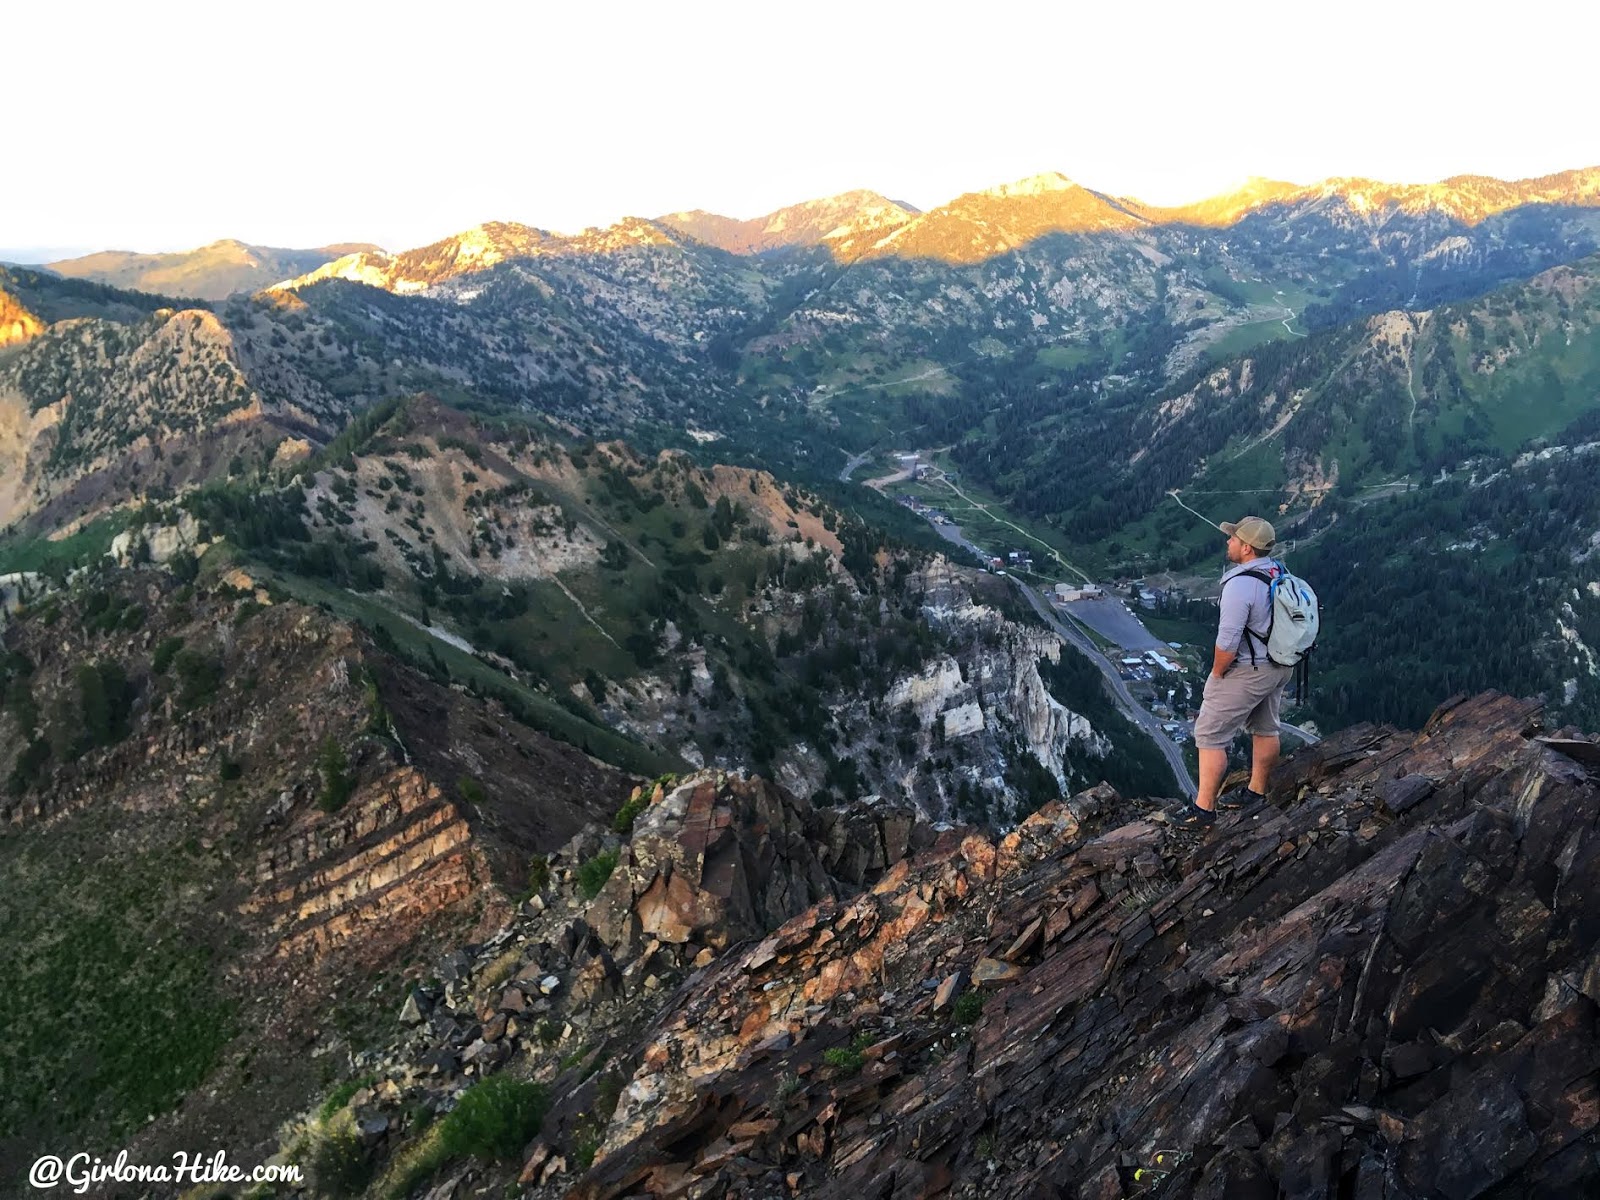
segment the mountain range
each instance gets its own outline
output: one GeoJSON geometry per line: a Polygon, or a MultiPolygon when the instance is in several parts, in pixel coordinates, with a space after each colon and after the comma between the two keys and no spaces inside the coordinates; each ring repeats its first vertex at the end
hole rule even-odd
{"type": "MultiPolygon", "coordinates": [[[[978,261],[1014,249],[1043,234],[1123,230],[1174,225],[1223,228],[1266,210],[1283,209],[1304,216],[1332,207],[1346,209],[1346,222],[1381,222],[1386,213],[1433,214],[1470,226],[1527,204],[1592,207],[1600,202],[1600,167],[1513,181],[1464,174],[1431,184],[1396,184],[1361,178],[1331,178],[1310,186],[1254,178],[1239,189],[1187,205],[1162,207],[1081,187],[1055,172],[963,195],[928,212],[864,189],[791,205],[757,218],[739,219],[701,210],[667,214],[649,222],[741,256],[825,245],[842,262],[867,255],[924,256],[960,262],[978,261]]],[[[391,257],[372,244],[349,244],[294,251],[225,239],[191,251],[153,254],[111,250],[46,264],[60,275],[172,296],[214,299],[308,276],[338,259],[353,259],[330,273],[345,277],[391,257]]],[[[577,253],[624,247],[643,234],[638,219],[628,219],[610,233],[593,230],[567,237],[511,223],[492,222],[408,255],[416,275],[401,266],[394,278],[407,286],[561,246],[577,253]],[[439,256],[451,244],[458,249],[446,259],[439,256]]]]}
{"type": "Polygon", "coordinates": [[[118,287],[177,297],[216,300],[237,292],[257,290],[292,275],[300,274],[337,256],[377,248],[364,245],[338,245],[302,250],[250,245],[229,238],[190,251],[152,254],[123,251],[105,251],[81,257],[50,262],[45,269],[68,278],[83,279],[118,287]]]}

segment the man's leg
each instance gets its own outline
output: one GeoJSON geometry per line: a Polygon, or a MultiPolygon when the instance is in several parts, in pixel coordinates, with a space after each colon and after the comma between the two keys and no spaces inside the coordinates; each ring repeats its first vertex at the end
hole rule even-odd
{"type": "Polygon", "coordinates": [[[1217,794],[1226,771],[1227,748],[1197,747],[1199,775],[1195,804],[1202,809],[1214,810],[1217,794]]]}
{"type": "Polygon", "coordinates": [[[1250,789],[1259,795],[1266,795],[1269,775],[1279,756],[1280,748],[1280,739],[1277,735],[1270,736],[1252,735],[1252,751],[1250,789]]]}
{"type": "Polygon", "coordinates": [[[1285,687],[1292,672],[1292,668],[1278,668],[1274,673],[1281,678],[1252,712],[1245,726],[1252,733],[1252,749],[1250,789],[1258,795],[1265,795],[1271,770],[1278,760],[1281,748],[1279,735],[1281,703],[1285,687]]]}
{"type": "Polygon", "coordinates": [[[1193,726],[1193,736],[1198,756],[1198,780],[1194,806],[1208,812],[1215,811],[1217,797],[1227,766],[1228,746],[1244,724],[1253,703],[1242,691],[1243,677],[1236,674],[1224,677],[1211,676],[1207,679],[1200,709],[1193,726]]]}

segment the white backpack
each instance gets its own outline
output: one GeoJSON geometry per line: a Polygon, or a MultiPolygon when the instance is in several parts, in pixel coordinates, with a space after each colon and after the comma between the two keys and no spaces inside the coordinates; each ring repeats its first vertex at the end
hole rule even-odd
{"type": "MultiPolygon", "coordinates": [[[[1280,563],[1273,562],[1276,569],[1242,571],[1237,577],[1250,577],[1266,583],[1269,588],[1269,628],[1263,644],[1268,659],[1276,665],[1298,668],[1295,679],[1297,698],[1303,701],[1309,689],[1309,656],[1320,632],[1320,606],[1314,590],[1303,580],[1293,575],[1280,563]]],[[[1262,641],[1262,637],[1247,627],[1242,636],[1247,640],[1262,641]]]]}

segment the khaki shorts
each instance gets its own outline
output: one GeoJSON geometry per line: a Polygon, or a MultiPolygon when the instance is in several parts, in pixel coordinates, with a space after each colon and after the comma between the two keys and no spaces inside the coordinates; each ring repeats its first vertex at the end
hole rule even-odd
{"type": "Polygon", "coordinates": [[[1196,748],[1226,748],[1241,730],[1247,729],[1253,736],[1279,737],[1279,717],[1284,687],[1293,673],[1293,668],[1264,663],[1256,666],[1236,662],[1223,677],[1208,675],[1204,688],[1201,708],[1192,728],[1196,748]]]}

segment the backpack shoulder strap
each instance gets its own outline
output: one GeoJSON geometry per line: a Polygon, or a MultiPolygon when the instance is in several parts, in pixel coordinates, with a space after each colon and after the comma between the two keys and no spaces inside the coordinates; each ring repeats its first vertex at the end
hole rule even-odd
{"type": "Polygon", "coordinates": [[[1271,587],[1282,574],[1281,570],[1276,573],[1269,573],[1265,570],[1252,569],[1229,576],[1223,585],[1239,578],[1252,578],[1264,583],[1271,587]]]}
{"type": "Polygon", "coordinates": [[[1246,624],[1241,631],[1244,644],[1249,648],[1252,666],[1257,662],[1254,641],[1260,641],[1264,652],[1270,632],[1272,611],[1271,601],[1275,596],[1278,580],[1284,572],[1280,565],[1274,564],[1277,570],[1270,572],[1266,569],[1252,569],[1239,572],[1228,577],[1223,583],[1224,589],[1227,582],[1240,578],[1251,578],[1266,584],[1269,589],[1269,633],[1266,637],[1254,631],[1246,624]]]}

